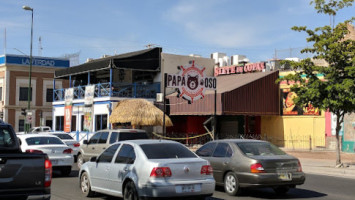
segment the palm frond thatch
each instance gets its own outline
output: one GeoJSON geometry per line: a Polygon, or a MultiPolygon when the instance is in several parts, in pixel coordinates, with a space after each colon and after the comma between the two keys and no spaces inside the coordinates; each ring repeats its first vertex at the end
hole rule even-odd
{"type": "MultiPolygon", "coordinates": [[[[163,115],[164,113],[150,102],[144,99],[130,99],[128,100],[124,100],[120,101],[114,109],[110,117],[110,123],[131,123],[132,126],[163,126],[163,115]]],[[[171,119],[165,114],[165,126],[173,126],[171,119]]]]}

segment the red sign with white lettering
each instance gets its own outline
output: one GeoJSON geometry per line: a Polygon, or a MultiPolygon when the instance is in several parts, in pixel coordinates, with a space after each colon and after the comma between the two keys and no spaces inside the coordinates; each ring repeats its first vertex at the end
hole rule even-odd
{"type": "Polygon", "coordinates": [[[219,67],[215,68],[215,72],[214,75],[216,76],[230,74],[239,74],[244,73],[262,71],[264,68],[265,70],[265,63],[263,62],[259,62],[261,63],[252,63],[246,64],[243,66],[233,66],[219,67]]]}

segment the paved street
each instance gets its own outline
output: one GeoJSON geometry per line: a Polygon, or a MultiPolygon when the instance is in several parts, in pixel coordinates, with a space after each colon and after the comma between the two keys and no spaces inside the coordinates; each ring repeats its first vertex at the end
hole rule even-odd
{"type": "MultiPolygon", "coordinates": [[[[343,178],[339,177],[309,174],[307,173],[306,183],[298,188],[290,190],[288,194],[284,196],[278,196],[270,189],[260,189],[248,190],[238,197],[230,197],[223,192],[223,188],[217,188],[211,200],[228,199],[248,200],[249,199],[291,199],[295,200],[299,199],[303,199],[346,200],[353,200],[355,193],[354,187],[355,183],[355,179],[343,178]]],[[[62,177],[55,172],[52,184],[52,200],[78,200],[89,199],[93,200],[112,199],[122,199],[100,195],[99,195],[94,198],[87,198],[83,197],[79,188],[79,181],[77,177],[78,171],[74,170],[69,177],[62,177]]]]}

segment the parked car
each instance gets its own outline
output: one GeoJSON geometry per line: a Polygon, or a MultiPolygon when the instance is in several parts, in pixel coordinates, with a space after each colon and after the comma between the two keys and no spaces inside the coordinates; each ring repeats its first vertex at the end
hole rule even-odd
{"type": "Polygon", "coordinates": [[[118,141],[132,140],[139,139],[148,139],[147,133],[143,130],[135,129],[112,129],[108,130],[102,130],[97,132],[87,141],[88,140],[83,140],[83,145],[80,146],[80,149],[77,155],[77,164],[79,169],[83,163],[87,162],[90,158],[94,156],[98,156],[100,153],[106,149],[112,144],[118,141]]]}
{"type": "Polygon", "coordinates": [[[217,185],[221,185],[224,186],[225,192],[230,195],[237,195],[241,190],[241,188],[262,187],[272,187],[276,193],[282,194],[288,192],[289,188],[293,188],[304,183],[305,181],[305,175],[302,171],[301,162],[296,158],[287,154],[274,145],[265,141],[237,139],[230,139],[228,140],[216,140],[205,144],[196,151],[196,154],[210,162],[214,170],[213,174],[217,185]]]}
{"type": "MultiPolygon", "coordinates": [[[[48,132],[52,131],[51,127],[47,126],[38,126],[40,127],[35,127],[29,128],[31,129],[27,132],[30,133],[35,133],[48,132]]],[[[17,135],[21,135],[26,133],[23,131],[19,132],[16,132],[17,135]]]]}
{"type": "Polygon", "coordinates": [[[68,146],[73,150],[72,153],[74,157],[74,162],[76,161],[78,152],[79,152],[80,148],[80,144],[77,140],[73,139],[73,137],[67,133],[63,132],[47,132],[47,134],[54,135],[58,137],[68,146]]]}
{"type": "Polygon", "coordinates": [[[51,128],[52,127],[46,126],[40,126],[38,127],[34,127],[29,130],[29,133],[35,133],[44,132],[48,132],[52,131],[51,128]]]}
{"type": "Polygon", "coordinates": [[[19,143],[15,133],[11,125],[0,120],[0,199],[36,199],[49,200],[51,196],[50,189],[51,189],[52,173],[52,166],[46,154],[42,153],[34,154],[28,153],[24,153],[21,151],[19,143]]]}
{"type": "Polygon", "coordinates": [[[124,200],[131,199],[158,197],[168,198],[171,197],[181,197],[191,196],[197,199],[203,199],[207,196],[212,196],[215,186],[215,182],[212,174],[213,172],[209,162],[199,157],[183,145],[177,142],[164,140],[132,140],[115,143],[97,157],[92,157],[89,162],[83,164],[79,172],[80,186],[83,193],[87,196],[91,196],[96,192],[102,193],[114,196],[123,197],[124,200]]]}
{"type": "Polygon", "coordinates": [[[25,134],[23,135],[17,135],[20,143],[22,152],[35,153],[43,153],[47,154],[54,170],[57,169],[61,171],[62,175],[66,176],[70,174],[71,170],[74,160],[72,153],[72,149],[69,147],[62,141],[57,136],[45,134],[25,134]]]}

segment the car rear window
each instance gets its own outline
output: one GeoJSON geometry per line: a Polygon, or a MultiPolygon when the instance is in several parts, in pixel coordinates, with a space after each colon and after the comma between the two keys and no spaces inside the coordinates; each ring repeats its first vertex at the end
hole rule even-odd
{"type": "Polygon", "coordinates": [[[279,155],[283,155],[287,154],[274,145],[270,143],[264,142],[243,142],[239,143],[236,143],[236,144],[245,155],[250,156],[267,156],[279,155]]]}
{"type": "Polygon", "coordinates": [[[60,138],[61,139],[69,139],[73,140],[73,139],[70,135],[66,134],[52,134],[60,138]]]}
{"type": "Polygon", "coordinates": [[[14,147],[15,145],[15,139],[10,129],[9,129],[5,127],[1,127],[0,130],[0,147],[14,147]]]}
{"type": "Polygon", "coordinates": [[[144,132],[120,132],[119,135],[119,141],[131,140],[142,139],[149,139],[146,133],[144,132]]]}
{"type": "Polygon", "coordinates": [[[58,144],[64,144],[59,138],[55,137],[30,137],[32,138],[27,138],[26,141],[29,146],[32,145],[41,145],[58,144]]]}
{"type": "Polygon", "coordinates": [[[169,143],[158,143],[156,144],[144,144],[140,145],[140,146],[144,152],[148,159],[169,159],[188,158],[193,158],[198,157],[188,149],[182,145],[181,144],[169,143]]]}

